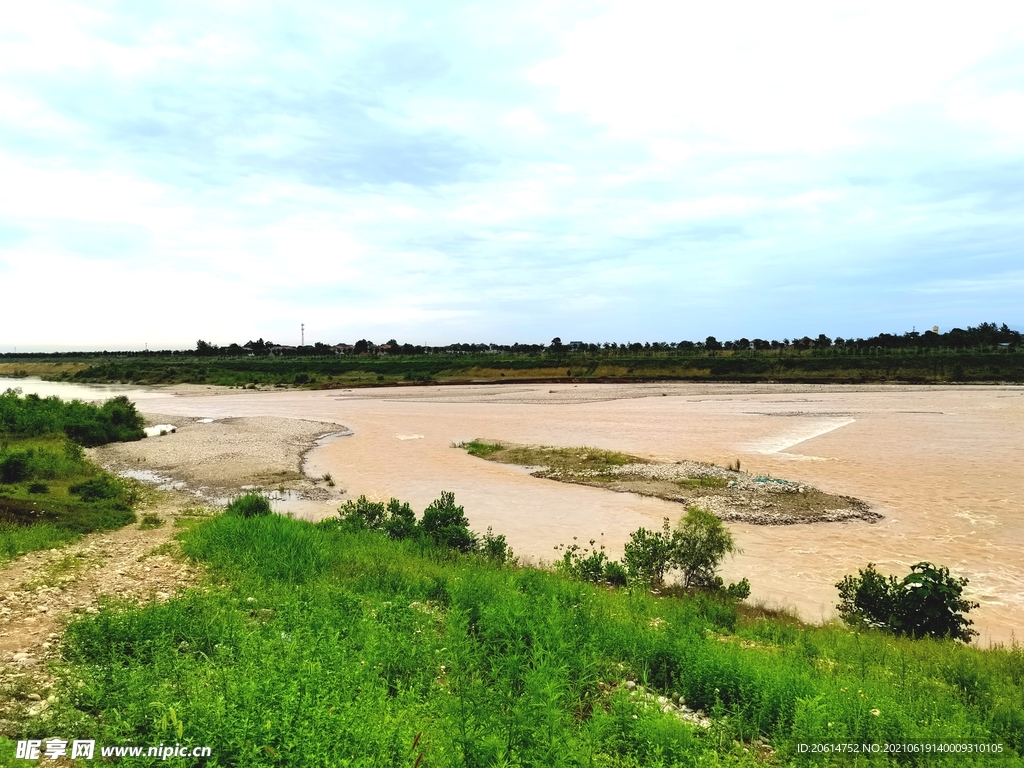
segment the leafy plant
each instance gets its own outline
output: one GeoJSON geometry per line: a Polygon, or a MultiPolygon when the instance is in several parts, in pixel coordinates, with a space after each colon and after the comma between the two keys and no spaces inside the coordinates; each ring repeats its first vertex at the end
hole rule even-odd
{"type": "Polygon", "coordinates": [[[681,570],[684,587],[716,587],[716,572],[725,556],[738,552],[732,536],[721,520],[709,512],[692,506],[679,522],[671,538],[672,545],[671,564],[681,570]]]}
{"type": "Polygon", "coordinates": [[[463,552],[471,552],[476,548],[477,542],[475,535],[470,531],[463,507],[455,505],[454,493],[442,491],[440,497],[431,503],[424,512],[420,525],[423,533],[437,545],[463,552]]]}
{"type": "Polygon", "coordinates": [[[969,583],[966,577],[952,577],[948,568],[924,561],[911,565],[911,572],[899,581],[893,576],[886,577],[878,573],[871,562],[855,576],[848,575],[837,584],[841,602],[836,606],[843,620],[852,625],[867,625],[885,629],[895,634],[919,638],[925,637],[946,638],[968,642],[978,633],[969,627],[974,623],[964,615],[979,605],[963,598],[963,588],[969,583]]]}

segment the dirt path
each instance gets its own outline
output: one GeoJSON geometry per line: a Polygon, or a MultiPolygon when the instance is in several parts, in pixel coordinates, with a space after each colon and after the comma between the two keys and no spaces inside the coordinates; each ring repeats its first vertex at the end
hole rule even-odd
{"type": "Polygon", "coordinates": [[[195,497],[187,494],[161,492],[137,509],[139,522],[114,531],[86,535],[78,542],[63,548],[31,553],[0,569],[0,733],[7,733],[13,723],[41,714],[49,705],[47,698],[52,681],[46,670],[46,661],[57,654],[60,637],[69,619],[80,613],[96,613],[101,598],[111,597],[141,603],[150,600],[164,601],[195,580],[195,568],[175,557],[178,545],[173,539],[176,519],[195,510],[195,497]],[[142,522],[153,516],[162,522],[158,527],[148,527],[142,522]]]}

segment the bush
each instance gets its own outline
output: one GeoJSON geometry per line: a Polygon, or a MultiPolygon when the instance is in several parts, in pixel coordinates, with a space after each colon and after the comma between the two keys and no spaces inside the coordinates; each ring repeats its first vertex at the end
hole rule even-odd
{"type": "Polygon", "coordinates": [[[632,533],[624,548],[623,562],[630,581],[641,583],[646,586],[657,587],[664,583],[664,576],[671,566],[674,555],[674,544],[668,518],[665,517],[662,531],[649,531],[642,527],[632,533]]]}
{"type": "Polygon", "coordinates": [[[968,642],[978,633],[969,627],[974,623],[963,615],[979,605],[962,598],[963,589],[969,579],[951,576],[948,568],[924,561],[911,566],[911,573],[899,581],[893,576],[886,577],[879,574],[871,562],[855,576],[847,576],[837,584],[841,601],[836,607],[845,622],[852,625],[866,625],[881,628],[897,634],[918,638],[927,637],[946,638],[968,642]]]}
{"type": "Polygon", "coordinates": [[[479,543],[479,550],[481,555],[495,563],[501,565],[507,564],[514,561],[513,550],[508,545],[504,534],[495,535],[490,525],[479,543]]]}
{"type": "Polygon", "coordinates": [[[13,451],[0,456],[0,482],[7,483],[15,483],[26,479],[29,475],[29,466],[33,456],[33,451],[30,449],[23,451],[13,451]]]}
{"type": "Polygon", "coordinates": [[[91,502],[115,499],[122,495],[124,490],[122,484],[114,478],[108,475],[101,475],[68,487],[69,492],[80,497],[82,501],[91,502]]]}
{"type": "Polygon", "coordinates": [[[463,552],[473,552],[477,545],[476,536],[470,531],[463,507],[455,505],[454,493],[442,491],[440,497],[431,503],[424,512],[421,522],[421,531],[439,546],[453,549],[463,552]]]}
{"type": "Polygon", "coordinates": [[[228,514],[248,518],[270,515],[272,511],[268,498],[262,494],[254,492],[250,492],[234,498],[229,504],[225,511],[228,514]]]}
{"type": "Polygon", "coordinates": [[[734,554],[737,550],[730,532],[719,519],[709,512],[692,506],[680,521],[672,535],[673,550],[670,562],[682,572],[684,587],[715,587],[721,585],[721,579],[716,580],[716,572],[726,554],[734,554]]]}

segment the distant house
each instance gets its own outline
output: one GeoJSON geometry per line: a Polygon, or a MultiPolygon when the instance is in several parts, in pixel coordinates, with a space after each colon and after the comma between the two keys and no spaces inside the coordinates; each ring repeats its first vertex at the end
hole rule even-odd
{"type": "Polygon", "coordinates": [[[354,345],[342,343],[335,345],[331,347],[335,354],[351,354],[354,349],[354,345]]]}
{"type": "Polygon", "coordinates": [[[568,346],[573,349],[578,349],[584,347],[584,342],[580,341],[570,341],[568,346]]]}
{"type": "Polygon", "coordinates": [[[377,347],[377,351],[382,354],[388,354],[392,348],[390,344],[382,344],[377,347]]]}

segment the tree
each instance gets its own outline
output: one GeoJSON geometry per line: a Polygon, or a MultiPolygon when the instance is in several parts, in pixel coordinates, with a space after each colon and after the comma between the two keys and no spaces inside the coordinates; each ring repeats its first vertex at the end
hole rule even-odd
{"type": "Polygon", "coordinates": [[[671,566],[673,555],[673,539],[668,518],[664,518],[662,531],[649,531],[642,527],[631,533],[629,542],[625,543],[623,561],[630,581],[643,583],[653,587],[661,586],[664,582],[664,576],[671,566]]]}
{"type": "MultiPolygon", "coordinates": [[[[623,559],[630,581],[643,583],[655,587],[662,585],[668,572],[675,568],[681,570],[684,587],[717,590],[726,589],[721,578],[715,574],[725,555],[739,552],[730,533],[720,519],[709,512],[692,506],[673,531],[666,517],[661,531],[651,531],[641,528],[631,534],[630,541],[625,545],[623,559]]],[[[749,584],[745,580],[738,585],[730,585],[727,589],[729,594],[743,598],[749,595],[749,584]]]]}
{"type": "Polygon", "coordinates": [[[475,535],[470,531],[463,507],[455,505],[454,493],[442,491],[440,498],[436,500],[425,510],[420,524],[423,532],[439,546],[455,549],[464,552],[471,552],[476,549],[477,543],[475,535]]]}
{"type": "Polygon", "coordinates": [[[974,623],[963,615],[978,607],[978,603],[962,599],[963,589],[968,583],[968,578],[951,576],[948,568],[923,561],[911,566],[911,573],[899,581],[893,576],[886,577],[879,574],[871,562],[855,576],[847,576],[837,584],[841,601],[836,607],[845,622],[854,626],[863,625],[874,626],[897,634],[918,638],[926,637],[946,638],[968,642],[978,633],[969,627],[974,623]]]}
{"type": "Polygon", "coordinates": [[[726,554],[734,554],[738,551],[731,534],[719,518],[702,509],[691,507],[679,522],[672,536],[673,549],[671,563],[682,572],[684,587],[721,588],[721,580],[715,574],[726,554]]]}

